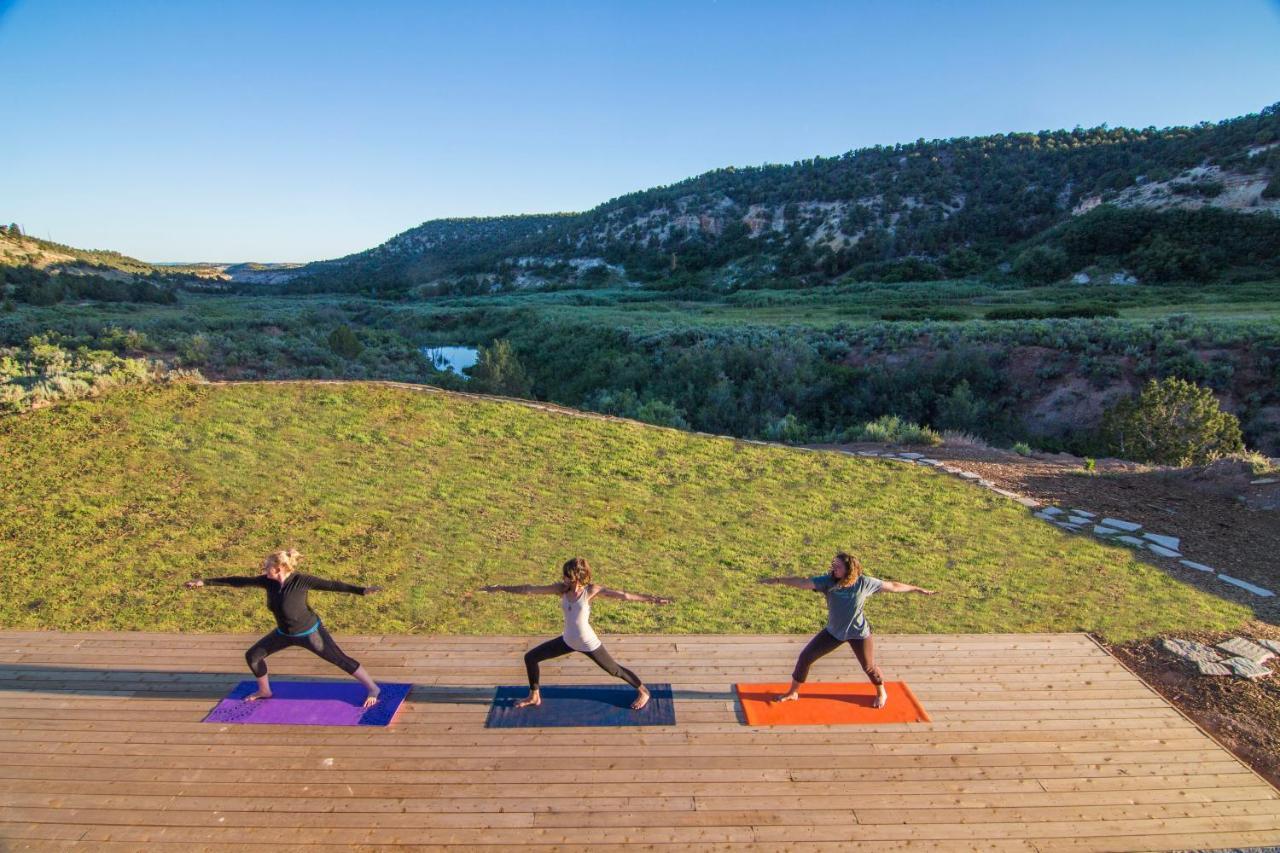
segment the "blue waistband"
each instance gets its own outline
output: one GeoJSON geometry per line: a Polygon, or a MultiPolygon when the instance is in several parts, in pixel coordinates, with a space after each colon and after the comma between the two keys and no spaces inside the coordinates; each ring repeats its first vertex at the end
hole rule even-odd
{"type": "Polygon", "coordinates": [[[308,636],[317,631],[321,626],[321,622],[318,618],[314,625],[305,631],[300,633],[294,634],[285,633],[278,628],[276,629],[277,633],[285,637],[296,638],[308,636]]]}

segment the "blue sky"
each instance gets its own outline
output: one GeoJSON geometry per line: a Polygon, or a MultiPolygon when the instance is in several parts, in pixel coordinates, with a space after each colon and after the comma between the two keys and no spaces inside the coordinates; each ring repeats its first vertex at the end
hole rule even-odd
{"type": "Polygon", "coordinates": [[[678,180],[719,166],[786,162],[876,144],[939,137],[1092,125],[1164,126],[1237,116],[1280,100],[1280,3],[1270,0],[1232,2],[898,2],[517,2],[136,2],[107,0],[0,0],[0,67],[6,120],[0,133],[0,217],[40,236],[83,247],[113,249],[149,260],[303,261],[360,251],[428,218],[586,209],[625,192],[678,180]]]}

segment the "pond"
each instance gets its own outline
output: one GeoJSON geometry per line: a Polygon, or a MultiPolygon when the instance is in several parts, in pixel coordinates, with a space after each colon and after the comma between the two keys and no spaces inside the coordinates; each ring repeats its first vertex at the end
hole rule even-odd
{"type": "Polygon", "coordinates": [[[450,346],[420,348],[423,355],[439,369],[446,370],[466,378],[464,370],[475,365],[478,360],[478,351],[474,348],[450,346]]]}

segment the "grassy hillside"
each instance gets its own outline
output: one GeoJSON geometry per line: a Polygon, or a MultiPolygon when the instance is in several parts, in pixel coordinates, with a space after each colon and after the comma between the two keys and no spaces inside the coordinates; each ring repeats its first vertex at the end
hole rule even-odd
{"type": "Polygon", "coordinates": [[[388,588],[373,599],[317,594],[314,602],[333,629],[346,632],[553,633],[560,629],[555,600],[474,594],[485,583],[549,582],[566,556],[586,555],[608,585],[675,596],[669,608],[608,602],[597,608],[597,626],[611,632],[809,632],[822,624],[822,602],[816,595],[756,585],[761,575],[819,573],[837,547],[853,548],[874,575],[938,588],[938,597],[884,596],[871,604],[870,619],[880,632],[1097,631],[1114,640],[1185,628],[1230,629],[1248,617],[1245,609],[1181,584],[1124,551],[1060,533],[1010,502],[933,472],[880,461],[765,447],[636,425],[547,414],[523,406],[369,385],[247,385],[134,389],[0,420],[0,448],[9,481],[0,496],[0,565],[7,567],[0,626],[14,628],[257,631],[269,625],[259,594],[229,590],[182,591],[179,582],[195,575],[252,573],[265,551],[293,544],[305,553],[305,571],[388,588]]]}

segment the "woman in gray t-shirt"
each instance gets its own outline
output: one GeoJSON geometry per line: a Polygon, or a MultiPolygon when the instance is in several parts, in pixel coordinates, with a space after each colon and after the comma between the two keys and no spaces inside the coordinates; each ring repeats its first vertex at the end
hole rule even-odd
{"type": "Polygon", "coordinates": [[[874,648],[870,626],[863,611],[866,599],[877,592],[913,592],[932,596],[935,592],[908,584],[882,580],[863,574],[859,559],[842,551],[832,559],[829,574],[810,578],[796,577],[762,578],[762,584],[776,584],[821,592],[827,600],[828,623],[802,650],[792,676],[792,683],[788,692],[773,701],[780,702],[799,699],[799,686],[805,682],[812,664],[844,643],[849,644],[866,674],[877,689],[876,708],[883,707],[888,700],[882,676],[874,661],[874,648]]]}

